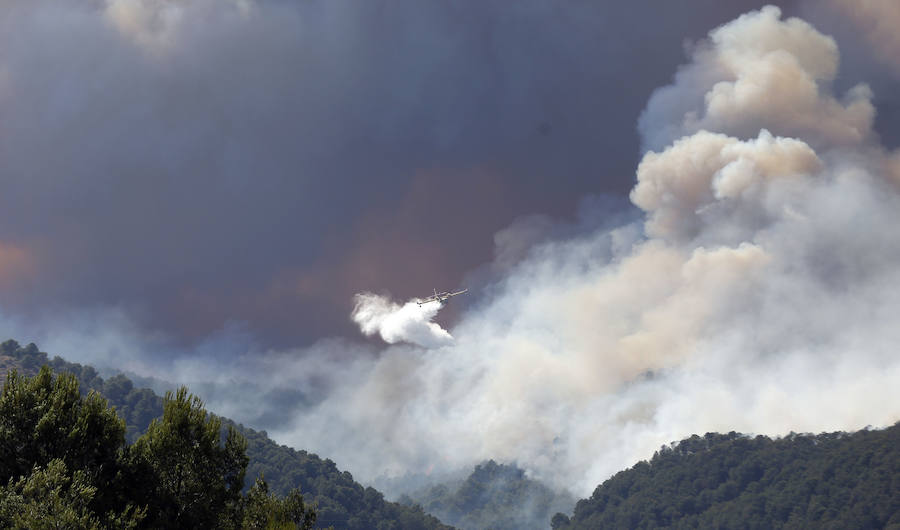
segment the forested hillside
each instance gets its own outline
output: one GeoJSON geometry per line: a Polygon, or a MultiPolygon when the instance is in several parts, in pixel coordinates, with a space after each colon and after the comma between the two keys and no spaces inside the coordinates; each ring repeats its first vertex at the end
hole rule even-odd
{"type": "Polygon", "coordinates": [[[561,513],[553,517],[553,529],[638,528],[672,527],[679,528],[852,528],[857,529],[900,528],[900,423],[883,430],[865,430],[849,434],[792,435],[775,440],[762,436],[753,438],[734,433],[697,435],[662,449],[648,462],[641,462],[628,470],[620,472],[599,486],[590,498],[578,502],[571,519],[561,513]]]}
{"type": "Polygon", "coordinates": [[[561,510],[570,510],[576,500],[572,497],[558,494],[541,483],[526,477],[524,471],[513,465],[501,465],[491,460],[475,467],[474,471],[462,482],[437,485],[420,492],[401,498],[401,502],[421,504],[425,509],[447,523],[463,529],[523,530],[547,528],[551,515],[561,510]]]}
{"type": "MultiPolygon", "coordinates": [[[[285,497],[294,487],[299,489],[307,503],[312,502],[317,505],[318,524],[339,529],[399,528],[410,529],[445,528],[438,519],[425,513],[417,506],[408,506],[385,501],[381,493],[370,487],[366,488],[354,481],[350,473],[340,471],[331,460],[276,444],[263,433],[221,418],[222,431],[232,425],[247,441],[246,453],[249,460],[246,474],[248,487],[259,476],[264,476],[270,492],[285,497]]],[[[9,340],[0,344],[0,366],[5,370],[15,368],[28,375],[37,374],[42,365],[48,365],[55,373],[71,373],[78,379],[81,394],[86,396],[91,389],[107,398],[120,417],[125,420],[127,442],[133,443],[163,411],[163,399],[151,390],[135,388],[127,377],[119,375],[104,380],[93,367],[67,362],[57,356],[51,360],[32,343],[24,347],[15,341],[9,340]]]]}
{"type": "MultiPolygon", "coordinates": [[[[465,528],[556,528],[651,528],[655,527],[770,528],[900,528],[900,423],[888,429],[814,435],[795,434],[779,439],[733,433],[696,436],[661,448],[649,462],[642,462],[600,484],[590,498],[578,502],[572,515],[549,515],[572,501],[527,478],[519,468],[488,461],[461,482],[431,487],[404,498],[400,503],[386,502],[379,491],[361,486],[331,460],[276,444],[264,434],[210,415],[207,422],[215,422],[219,440],[225,440],[232,425],[246,443],[246,482],[240,491],[227,481],[227,469],[240,467],[240,453],[233,446],[228,456],[209,446],[223,478],[209,491],[217,491],[215,499],[232,522],[276,512],[283,519],[293,517],[308,521],[299,492],[307,504],[316,503],[319,525],[340,528],[445,528],[436,518],[424,512],[420,505],[446,522],[465,528]],[[261,474],[269,484],[247,488],[261,474]]],[[[12,479],[0,493],[0,522],[13,525],[19,512],[64,517],[72,525],[152,526],[160,521],[151,517],[177,517],[160,511],[167,493],[161,485],[147,498],[159,505],[146,511],[128,499],[128,484],[155,483],[166,471],[151,464],[169,449],[152,439],[166,439],[158,418],[163,417],[164,400],[149,389],[137,389],[128,378],[120,375],[103,380],[92,367],[49,358],[33,344],[24,347],[12,340],[0,344],[0,369],[40,376],[35,387],[48,396],[55,384],[73,404],[72,391],[88,404],[75,407],[96,420],[87,432],[64,425],[42,430],[37,453],[4,456],[6,480],[12,479]],[[75,376],[71,383],[58,383],[39,373],[41,365],[75,376]],[[90,389],[107,398],[123,423],[104,415],[105,405],[88,395],[90,389]],[[119,483],[107,490],[96,486],[98,480],[120,480],[129,473],[143,473],[142,479],[119,483]],[[130,460],[115,460],[118,430],[130,460]],[[128,471],[119,478],[100,475],[112,469],[128,471]]],[[[186,416],[200,405],[184,394],[170,398],[186,416]]],[[[24,441],[8,440],[4,448],[25,447],[24,441]]],[[[8,406],[7,418],[24,407],[8,406]]],[[[60,419],[77,423],[78,413],[60,419]]],[[[28,424],[27,417],[10,424],[28,424]]],[[[20,390],[15,400],[29,393],[20,390]]],[[[20,377],[16,385],[26,387],[20,377]]]]}
{"type": "Polygon", "coordinates": [[[0,398],[0,527],[21,529],[48,528],[97,529],[101,528],[290,529],[310,529],[315,522],[315,511],[305,506],[298,489],[282,499],[269,493],[266,483],[260,479],[244,494],[243,490],[247,463],[245,439],[231,427],[223,432],[220,420],[206,412],[200,400],[182,388],[165,396],[163,412],[133,444],[125,444],[125,423],[96,391],[82,396],[77,379],[69,372],[55,376],[45,364],[34,377],[22,376],[14,369],[7,373],[0,398]]]}

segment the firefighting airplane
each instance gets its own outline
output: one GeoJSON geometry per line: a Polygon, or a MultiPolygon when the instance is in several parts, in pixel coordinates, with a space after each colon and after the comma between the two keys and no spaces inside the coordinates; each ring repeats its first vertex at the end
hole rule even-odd
{"type": "Polygon", "coordinates": [[[467,292],[467,288],[456,292],[443,292],[439,293],[433,288],[434,294],[426,298],[416,302],[420,306],[424,304],[435,301],[439,302],[443,302],[452,297],[467,292]]]}

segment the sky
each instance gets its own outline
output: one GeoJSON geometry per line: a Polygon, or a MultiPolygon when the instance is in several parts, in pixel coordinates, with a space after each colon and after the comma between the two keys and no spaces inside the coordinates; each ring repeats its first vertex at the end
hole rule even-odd
{"type": "Polygon", "coordinates": [[[523,464],[532,476],[583,495],[611,474],[683,435],[715,430],[779,434],[892,424],[900,418],[900,362],[894,359],[892,322],[900,297],[894,264],[900,255],[900,173],[899,8],[887,0],[790,1],[771,6],[749,1],[523,2],[196,0],[83,0],[68,2],[9,0],[0,7],[0,321],[8,336],[66,358],[167,383],[187,383],[212,409],[274,435],[278,441],[321,453],[368,482],[452,470],[489,458],[523,464]],[[461,287],[470,291],[444,304],[416,304],[414,298],[461,287]]]}

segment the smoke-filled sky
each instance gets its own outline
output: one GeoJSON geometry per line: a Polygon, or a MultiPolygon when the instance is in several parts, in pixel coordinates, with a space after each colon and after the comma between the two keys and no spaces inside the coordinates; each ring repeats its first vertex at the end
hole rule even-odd
{"type": "Polygon", "coordinates": [[[0,5],[0,318],[7,335],[69,358],[190,385],[214,410],[269,432],[280,441],[328,456],[364,480],[456,469],[487,458],[519,463],[534,476],[579,494],[667,442],[710,429],[778,434],[884,425],[900,420],[900,364],[894,320],[900,306],[900,152],[900,41],[895,37],[900,11],[892,1],[833,0],[765,6],[760,2],[524,2],[115,0],[61,2],[13,0],[0,5]],[[415,304],[415,297],[460,287],[470,291],[445,303],[415,304]]]}
{"type": "Polygon", "coordinates": [[[635,120],[654,88],[666,82],[683,57],[682,45],[755,3],[724,8],[708,0],[693,14],[664,2],[643,2],[627,8],[584,3],[498,2],[123,0],[67,2],[12,0],[0,7],[0,159],[3,187],[0,209],[0,286],[6,311],[26,314],[117,307],[146,328],[164,332],[183,343],[199,340],[231,323],[247,324],[267,345],[286,347],[353,331],[347,318],[356,292],[374,289],[405,297],[460,285],[471,271],[493,259],[493,236],[520,216],[541,214],[568,218],[586,194],[628,194],[640,152],[635,120]],[[667,24],[646,24],[648,11],[667,24]]]}

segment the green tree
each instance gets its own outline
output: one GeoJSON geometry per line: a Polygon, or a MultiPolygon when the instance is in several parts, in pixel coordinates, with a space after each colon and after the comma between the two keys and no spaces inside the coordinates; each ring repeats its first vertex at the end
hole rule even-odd
{"type": "Polygon", "coordinates": [[[316,514],[314,509],[305,507],[302,496],[298,490],[292,490],[285,498],[280,498],[270,493],[268,486],[264,479],[259,477],[249,491],[246,497],[243,516],[242,528],[249,530],[264,529],[268,530],[279,529],[285,529],[310,530],[316,522],[316,514]]]}
{"type": "Polygon", "coordinates": [[[108,528],[131,529],[136,528],[145,515],[145,511],[129,506],[119,514],[110,512],[101,518],[90,508],[99,488],[91,484],[84,471],[77,470],[70,475],[62,459],[54,459],[44,468],[36,466],[31,474],[16,481],[10,480],[7,486],[0,488],[0,525],[5,528],[28,529],[74,528],[108,528]]]}
{"type": "MultiPolygon", "coordinates": [[[[125,425],[100,395],[92,392],[85,399],[80,396],[78,383],[74,376],[64,374],[54,378],[45,365],[34,378],[21,377],[13,370],[8,375],[0,396],[0,484],[29,475],[36,466],[44,469],[53,459],[60,459],[67,469],[81,471],[90,484],[113,483],[119,471],[118,455],[124,444],[125,425]]],[[[92,497],[92,506],[97,513],[105,513],[119,503],[114,489],[105,489],[92,497]]]]}
{"type": "Polygon", "coordinates": [[[224,445],[221,440],[221,421],[204,410],[201,400],[182,387],[176,394],[167,393],[162,418],[152,422],[144,435],[140,437],[130,449],[129,459],[134,480],[139,484],[148,484],[144,488],[150,502],[151,526],[171,528],[229,528],[239,521],[242,509],[241,493],[247,464],[246,441],[235,429],[229,427],[224,445]]]}

